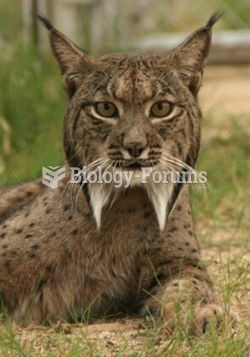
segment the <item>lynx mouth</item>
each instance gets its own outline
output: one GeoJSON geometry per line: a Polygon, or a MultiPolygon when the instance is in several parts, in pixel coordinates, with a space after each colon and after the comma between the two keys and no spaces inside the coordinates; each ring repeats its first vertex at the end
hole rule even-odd
{"type": "Polygon", "coordinates": [[[145,166],[143,165],[139,162],[133,162],[125,166],[127,169],[132,170],[138,170],[142,168],[143,167],[145,166]]]}
{"type": "Polygon", "coordinates": [[[140,170],[144,168],[153,167],[157,165],[158,161],[156,160],[141,160],[127,161],[129,160],[119,163],[121,164],[116,167],[119,167],[123,169],[132,170],[140,170]]]}

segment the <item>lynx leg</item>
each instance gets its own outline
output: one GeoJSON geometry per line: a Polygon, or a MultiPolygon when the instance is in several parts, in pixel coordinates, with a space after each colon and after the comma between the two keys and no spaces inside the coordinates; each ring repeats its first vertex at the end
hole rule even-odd
{"type": "MultiPolygon", "coordinates": [[[[225,315],[206,272],[199,269],[191,269],[187,267],[182,276],[177,276],[166,282],[159,285],[147,300],[143,310],[145,314],[151,314],[157,318],[160,318],[163,322],[167,332],[171,334],[178,329],[187,334],[198,336],[206,332],[211,328],[215,328],[220,329],[225,319],[225,315]]],[[[233,326],[238,317],[233,315],[229,316],[230,325],[233,326]]]]}

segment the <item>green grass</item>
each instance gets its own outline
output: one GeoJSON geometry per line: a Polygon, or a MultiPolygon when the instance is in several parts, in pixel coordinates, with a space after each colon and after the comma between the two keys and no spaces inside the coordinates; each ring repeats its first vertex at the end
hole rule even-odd
{"type": "MultiPolygon", "coordinates": [[[[11,129],[11,154],[4,156],[5,169],[0,176],[0,184],[6,184],[21,181],[28,178],[32,178],[41,175],[41,166],[57,164],[63,160],[61,140],[62,125],[61,123],[64,109],[65,101],[60,77],[54,63],[49,63],[40,59],[33,48],[22,48],[21,45],[17,45],[6,58],[0,58],[0,66],[5,70],[0,72],[0,116],[6,120],[9,124],[11,129]]],[[[4,136],[3,131],[0,138],[4,136]]]]}
{"type": "MultiPolygon", "coordinates": [[[[221,139],[219,135],[221,129],[218,125],[218,137],[208,141],[206,141],[206,145],[202,145],[200,157],[197,166],[199,170],[203,170],[207,172],[208,184],[207,190],[198,192],[194,191],[192,192],[195,217],[197,222],[208,220],[213,223],[218,230],[223,230],[227,236],[227,241],[212,242],[209,237],[203,236],[203,241],[214,246],[232,246],[235,242],[235,245],[245,247],[249,246],[249,238],[250,224],[249,219],[250,195],[248,187],[249,183],[250,162],[248,158],[250,153],[250,142],[248,138],[248,134],[245,127],[238,124],[239,118],[229,116],[226,118],[230,131],[230,135],[228,139],[221,139]]],[[[217,125],[215,120],[206,119],[203,129],[204,139],[207,133],[217,125]]],[[[241,118],[242,123],[245,118],[241,118]]]]}
{"type": "Polygon", "coordinates": [[[63,161],[63,156],[61,140],[62,136],[62,127],[61,123],[65,104],[65,98],[58,69],[51,57],[47,58],[40,53],[36,49],[24,42],[22,37],[21,2],[17,0],[13,0],[10,5],[9,0],[1,0],[0,7],[1,20],[0,24],[0,146],[0,185],[5,185],[20,182],[26,179],[31,179],[41,175],[41,166],[55,165],[63,161]],[[3,121],[8,123],[11,131],[10,137],[6,134],[1,125],[3,121]],[[8,141],[10,152],[3,149],[3,140],[8,141]]]}

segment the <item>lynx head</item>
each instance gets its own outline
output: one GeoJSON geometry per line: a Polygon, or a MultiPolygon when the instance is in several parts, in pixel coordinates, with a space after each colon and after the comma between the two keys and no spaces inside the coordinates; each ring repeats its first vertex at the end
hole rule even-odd
{"type": "MultiPolygon", "coordinates": [[[[215,14],[209,20],[206,26],[197,30],[175,49],[165,56],[139,54],[135,55],[116,54],[106,55],[96,60],[83,51],[50,24],[46,19],[39,17],[50,32],[51,47],[58,62],[69,101],[64,121],[64,145],[66,157],[70,166],[82,168],[87,165],[93,168],[102,167],[103,170],[128,170],[135,172],[149,166],[154,170],[182,169],[187,165],[194,167],[199,152],[200,132],[200,113],[197,96],[201,83],[204,64],[209,51],[211,39],[211,29],[220,14],[215,14]]],[[[178,197],[182,184],[155,184],[149,181],[145,188],[154,206],[158,218],[160,229],[164,228],[166,219],[178,197]]],[[[113,191],[113,185],[88,184],[88,193],[97,224],[100,228],[102,208],[108,201],[113,191]]]]}

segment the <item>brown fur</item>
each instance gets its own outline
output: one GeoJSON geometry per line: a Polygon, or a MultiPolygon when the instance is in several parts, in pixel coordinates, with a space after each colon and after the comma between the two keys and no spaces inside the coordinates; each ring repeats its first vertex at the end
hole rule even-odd
{"type": "MultiPolygon", "coordinates": [[[[91,187],[70,186],[67,176],[56,190],[42,188],[40,181],[29,183],[4,193],[0,200],[0,292],[8,314],[16,321],[31,320],[41,322],[81,318],[84,314],[92,317],[120,312],[132,312],[151,313],[166,320],[171,331],[175,326],[176,304],[180,302],[180,321],[188,332],[198,334],[206,329],[207,323],[220,309],[216,302],[211,282],[200,260],[200,250],[194,230],[188,186],[179,184],[174,187],[166,214],[167,218],[166,228],[161,232],[153,206],[144,188],[140,186],[121,189],[113,204],[107,203],[103,209],[101,228],[97,229],[91,204],[91,187]],[[187,311],[193,309],[194,317],[188,322],[187,311]]],[[[64,120],[64,144],[67,164],[71,166],[82,167],[103,156],[119,162],[120,168],[128,167],[131,162],[122,158],[122,150],[149,150],[149,158],[139,163],[143,166],[155,166],[163,170],[158,160],[166,151],[194,168],[199,151],[201,115],[197,99],[205,60],[209,49],[212,25],[216,21],[214,16],[206,26],[197,31],[167,56],[114,54],[95,60],[82,51],[44,19],[42,20],[50,31],[51,45],[60,67],[66,89],[69,95],[69,101],[64,120]],[[177,111],[175,116],[168,120],[151,121],[145,114],[145,109],[157,100],[168,100],[173,102],[177,111]],[[92,112],[92,101],[105,100],[114,102],[121,112],[119,118],[108,120],[97,118],[92,112]]]]}

